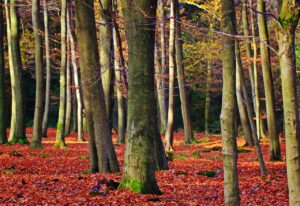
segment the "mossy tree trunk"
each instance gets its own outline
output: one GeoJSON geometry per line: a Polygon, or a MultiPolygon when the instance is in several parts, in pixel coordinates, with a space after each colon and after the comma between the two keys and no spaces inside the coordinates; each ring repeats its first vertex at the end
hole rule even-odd
{"type": "Polygon", "coordinates": [[[113,105],[114,84],[113,51],[113,39],[112,8],[112,0],[99,0],[100,12],[99,11],[100,17],[99,19],[100,23],[99,27],[100,33],[100,51],[99,49],[100,57],[100,63],[102,83],[105,97],[106,109],[109,118],[110,124],[111,129],[113,121],[112,118],[113,117],[112,113],[113,105]]]}
{"type": "Polygon", "coordinates": [[[176,35],[175,33],[176,38],[175,42],[176,58],[176,63],[177,73],[179,92],[180,93],[181,107],[183,121],[184,129],[184,140],[185,144],[191,144],[195,140],[192,128],[190,113],[190,107],[189,105],[185,82],[184,63],[183,48],[182,44],[181,23],[179,7],[178,0],[175,0],[175,19],[177,23],[176,24],[176,35]]]}
{"type": "Polygon", "coordinates": [[[276,126],[276,119],[275,102],[274,97],[275,97],[273,80],[272,75],[271,62],[269,50],[268,46],[269,42],[267,23],[264,14],[262,14],[266,12],[264,0],[257,0],[257,10],[259,13],[257,14],[258,22],[259,33],[260,43],[260,48],[262,68],[264,86],[266,101],[267,119],[268,127],[270,142],[270,161],[276,161],[281,160],[281,154],[279,138],[276,126]]]}
{"type": "Polygon", "coordinates": [[[109,172],[119,172],[119,167],[115,151],[112,142],[110,126],[105,104],[105,98],[102,85],[99,57],[97,42],[94,8],[94,0],[76,0],[75,4],[77,41],[78,43],[79,58],[81,69],[81,74],[83,97],[86,117],[89,140],[90,164],[90,168],[92,172],[108,173],[109,172]]]}
{"type": "Polygon", "coordinates": [[[6,128],[7,127],[6,120],[7,122],[6,113],[6,103],[5,84],[5,69],[4,50],[4,26],[3,11],[3,7],[1,3],[0,6],[0,144],[4,144],[7,143],[6,128]]]}
{"type": "Polygon", "coordinates": [[[66,105],[66,78],[67,56],[67,5],[67,0],[61,0],[61,53],[61,57],[60,78],[60,86],[59,107],[59,112],[57,125],[56,138],[54,146],[57,147],[62,148],[66,147],[65,140],[65,127],[66,105]]]}
{"type": "Polygon", "coordinates": [[[126,147],[123,176],[120,188],[126,188],[140,193],[161,194],[156,181],[155,174],[155,155],[158,155],[155,145],[159,143],[156,138],[159,138],[159,134],[157,122],[156,101],[154,92],[155,88],[154,84],[154,55],[155,33],[155,24],[156,0],[124,0],[122,5],[124,9],[126,28],[128,32],[129,59],[128,103],[127,132],[126,147]]]}
{"type": "Polygon", "coordinates": [[[44,21],[45,49],[46,69],[46,80],[45,99],[44,112],[42,126],[42,135],[43,137],[47,137],[48,120],[49,116],[50,102],[51,79],[51,72],[50,53],[49,34],[49,29],[48,10],[48,5],[47,0],[44,0],[43,3],[43,11],[44,21]]]}
{"type": "Polygon", "coordinates": [[[165,147],[167,151],[173,151],[173,143],[174,123],[174,94],[175,74],[176,69],[175,48],[175,38],[176,34],[175,31],[176,27],[175,14],[175,0],[171,0],[170,5],[170,23],[169,44],[169,91],[168,112],[168,117],[166,133],[165,138],[165,147]]]}
{"type": "Polygon", "coordinates": [[[67,16],[68,21],[67,22],[67,26],[68,36],[70,44],[70,48],[71,62],[73,70],[73,80],[76,98],[74,98],[76,102],[73,104],[73,111],[74,115],[72,116],[76,116],[76,122],[73,123],[78,126],[76,128],[78,135],[78,141],[82,142],[83,140],[84,142],[83,131],[83,121],[82,114],[83,106],[81,92],[80,88],[79,71],[76,60],[76,49],[75,38],[71,21],[72,21],[73,13],[71,7],[68,11],[67,16]]]}
{"type": "Polygon", "coordinates": [[[244,134],[245,138],[245,145],[249,145],[253,146],[254,145],[251,127],[248,116],[246,105],[244,100],[243,85],[244,84],[243,69],[242,61],[240,52],[239,43],[237,40],[235,45],[236,59],[236,92],[238,108],[240,119],[244,134]]]}
{"type": "MultiPolygon", "coordinates": [[[[227,36],[223,36],[223,81],[222,104],[222,108],[220,120],[221,121],[222,139],[222,154],[223,158],[224,178],[224,197],[225,205],[231,206],[232,205],[240,205],[240,201],[238,184],[237,161],[237,146],[235,134],[235,112],[236,108],[235,83],[235,72],[236,68],[235,49],[235,42],[234,38],[227,36]]],[[[222,31],[232,35],[236,35],[236,22],[234,2],[233,0],[222,0],[222,31]]]]}
{"type": "Polygon", "coordinates": [[[11,116],[10,133],[8,141],[12,143],[28,143],[25,132],[24,111],[24,105],[22,87],[22,77],[21,72],[22,66],[20,49],[19,38],[19,25],[17,13],[16,0],[5,0],[6,7],[7,23],[7,31],[8,49],[9,63],[11,83],[12,101],[11,107],[12,109],[11,116]]]}
{"type": "Polygon", "coordinates": [[[33,0],[32,3],[32,20],[35,42],[35,61],[36,81],[35,104],[34,118],[33,131],[33,135],[30,147],[35,148],[41,148],[42,146],[42,129],[43,107],[43,96],[44,98],[43,91],[43,65],[42,44],[42,40],[40,30],[41,32],[40,11],[40,1],[38,0],[33,0]]]}
{"type": "MultiPolygon", "coordinates": [[[[73,110],[72,105],[72,85],[71,87],[72,81],[72,74],[71,59],[70,44],[68,32],[67,30],[67,55],[66,74],[66,105],[65,124],[65,128],[64,135],[67,136],[70,134],[71,130],[71,126],[72,110],[73,110]]],[[[68,18],[68,14],[67,15],[67,25],[69,20],[68,18]]],[[[67,28],[68,30],[68,25],[67,28]]],[[[66,12],[68,13],[70,12],[66,12]]]]}
{"type": "Polygon", "coordinates": [[[300,134],[299,115],[298,106],[299,108],[297,93],[296,70],[295,37],[296,28],[298,24],[300,15],[299,10],[300,8],[299,1],[293,0],[282,1],[282,5],[279,11],[279,21],[281,25],[277,27],[276,35],[279,47],[279,54],[281,74],[283,99],[284,119],[285,136],[286,144],[286,155],[287,171],[289,195],[289,206],[295,206],[300,205],[300,134]]]}

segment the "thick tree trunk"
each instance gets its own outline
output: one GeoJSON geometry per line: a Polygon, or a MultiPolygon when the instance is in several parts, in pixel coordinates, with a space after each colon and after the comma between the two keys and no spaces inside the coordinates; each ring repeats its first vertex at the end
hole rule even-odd
{"type": "Polygon", "coordinates": [[[65,127],[66,105],[66,78],[67,56],[67,5],[67,0],[61,0],[61,58],[60,79],[60,88],[59,107],[59,111],[57,127],[55,144],[53,145],[56,147],[62,148],[66,147],[65,140],[65,127]]]}
{"type": "Polygon", "coordinates": [[[161,142],[156,140],[159,136],[157,121],[156,104],[154,89],[154,66],[155,22],[156,0],[125,0],[123,5],[125,16],[126,28],[128,32],[129,60],[128,111],[128,119],[124,171],[120,188],[126,188],[141,193],[161,194],[156,181],[155,174],[155,155],[159,155],[154,146],[161,142]]]}
{"type": "Polygon", "coordinates": [[[212,70],[211,68],[211,64],[212,63],[208,62],[207,67],[207,77],[206,88],[207,92],[206,90],[205,101],[205,135],[209,135],[210,134],[209,129],[209,125],[210,103],[210,91],[211,75],[212,70]]]}
{"type": "Polygon", "coordinates": [[[77,124],[76,122],[77,127],[78,139],[80,142],[84,141],[83,132],[83,122],[82,113],[83,107],[81,94],[79,78],[79,72],[76,60],[76,53],[75,49],[76,49],[75,43],[75,39],[71,22],[72,18],[72,14],[71,9],[70,9],[67,15],[68,15],[67,19],[68,19],[67,25],[68,27],[67,32],[68,30],[68,34],[70,45],[71,57],[71,61],[73,69],[73,81],[75,86],[76,102],[76,111],[74,106],[73,111],[75,114],[76,112],[76,118],[77,124]]]}
{"type": "Polygon", "coordinates": [[[24,107],[22,87],[22,77],[21,72],[22,66],[20,49],[19,38],[19,27],[17,14],[16,1],[14,0],[5,0],[6,7],[7,23],[7,30],[8,48],[9,62],[11,83],[12,97],[12,103],[11,107],[12,109],[11,116],[10,133],[8,141],[12,143],[28,143],[25,132],[24,111],[24,107]]]}
{"type": "Polygon", "coordinates": [[[83,92],[83,97],[88,130],[89,140],[90,164],[90,168],[92,172],[108,173],[109,172],[119,172],[119,167],[115,151],[113,146],[108,116],[106,111],[105,100],[102,84],[99,61],[99,56],[97,44],[94,43],[97,41],[94,11],[94,0],[76,0],[75,6],[78,47],[81,70],[81,76],[83,92]]]}
{"type": "Polygon", "coordinates": [[[166,88],[165,77],[167,73],[167,68],[166,70],[167,63],[166,54],[166,50],[165,31],[165,17],[164,4],[165,6],[164,0],[158,0],[158,6],[159,18],[160,32],[161,55],[161,75],[160,73],[161,79],[161,106],[160,112],[161,114],[161,120],[162,126],[161,130],[165,133],[167,126],[167,109],[166,88]]]}
{"type": "Polygon", "coordinates": [[[189,144],[193,143],[194,139],[194,136],[191,123],[190,110],[189,106],[188,97],[186,93],[184,67],[183,58],[184,60],[183,54],[181,28],[181,24],[179,8],[178,0],[175,0],[175,20],[177,21],[176,26],[176,38],[175,42],[176,58],[176,64],[178,81],[178,85],[180,94],[181,106],[182,115],[184,127],[184,140],[185,144],[189,144]]]}
{"type": "Polygon", "coordinates": [[[264,86],[266,101],[267,119],[268,127],[270,142],[270,161],[276,161],[281,160],[281,155],[279,138],[276,126],[276,116],[274,95],[274,87],[272,75],[270,55],[268,45],[269,41],[267,24],[265,17],[262,13],[266,13],[264,0],[257,0],[257,9],[259,13],[257,14],[258,18],[258,23],[260,43],[260,48],[262,67],[264,86]]]}
{"type": "Polygon", "coordinates": [[[40,18],[40,1],[38,0],[33,0],[32,3],[32,18],[33,28],[35,40],[35,61],[36,81],[35,104],[34,120],[33,131],[33,135],[31,145],[32,148],[41,148],[42,146],[42,129],[43,107],[43,96],[44,98],[43,91],[43,66],[42,43],[42,39],[40,33],[41,29],[40,18]]]}
{"type": "Polygon", "coordinates": [[[282,27],[277,28],[277,37],[279,48],[279,54],[281,74],[283,99],[285,136],[286,144],[286,156],[287,170],[289,194],[289,206],[296,206],[300,204],[300,136],[299,113],[298,106],[299,108],[297,93],[296,73],[295,38],[295,33],[299,20],[299,6],[298,1],[292,0],[282,1],[282,7],[280,11],[279,18],[282,27]]]}
{"type": "Polygon", "coordinates": [[[51,81],[51,73],[50,54],[49,36],[48,13],[48,7],[47,0],[44,0],[43,5],[44,24],[45,40],[45,49],[46,69],[46,81],[45,100],[44,111],[42,127],[42,135],[43,137],[47,137],[48,120],[49,116],[50,99],[51,81]]]}
{"type": "Polygon", "coordinates": [[[239,43],[237,40],[235,45],[236,59],[236,91],[237,101],[240,118],[241,123],[243,130],[245,138],[245,145],[254,145],[251,128],[249,120],[246,106],[248,106],[244,103],[244,99],[243,86],[244,82],[242,61],[240,52],[239,43]]]}
{"type": "Polygon", "coordinates": [[[174,123],[174,94],[175,74],[176,69],[175,50],[175,31],[176,27],[175,14],[175,0],[171,0],[170,5],[170,25],[169,46],[169,92],[168,113],[168,117],[166,133],[165,138],[165,149],[168,151],[173,151],[173,143],[174,123]]]}
{"type": "Polygon", "coordinates": [[[1,3],[0,8],[0,144],[4,144],[7,143],[6,128],[7,127],[6,120],[7,120],[6,115],[6,103],[5,84],[5,68],[4,49],[4,26],[3,11],[3,7],[1,3]]]}
{"type": "MultiPolygon", "coordinates": [[[[236,138],[234,134],[235,110],[236,105],[235,96],[235,72],[236,68],[235,51],[235,40],[231,37],[223,36],[223,81],[222,104],[222,110],[220,120],[221,120],[222,140],[222,154],[223,158],[224,178],[224,195],[225,205],[231,206],[232,205],[240,205],[240,201],[238,184],[237,161],[237,147],[236,138]]],[[[233,0],[222,0],[222,31],[234,35],[235,35],[236,31],[236,24],[235,9],[233,0]]]]}
{"type": "Polygon", "coordinates": [[[114,86],[113,88],[114,83],[113,58],[112,52],[113,46],[113,39],[112,8],[112,0],[99,0],[100,8],[100,23],[99,27],[100,33],[100,51],[99,49],[100,57],[100,63],[102,83],[105,97],[106,109],[109,118],[110,124],[111,129],[112,127],[112,118],[113,92],[114,86]]]}

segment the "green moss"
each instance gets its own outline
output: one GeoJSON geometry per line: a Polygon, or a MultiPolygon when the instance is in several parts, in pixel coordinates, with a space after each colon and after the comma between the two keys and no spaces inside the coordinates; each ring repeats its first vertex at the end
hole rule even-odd
{"type": "Polygon", "coordinates": [[[91,170],[86,170],[81,172],[79,173],[81,174],[92,174],[91,170]]]}
{"type": "Polygon", "coordinates": [[[135,179],[125,178],[127,179],[123,179],[123,180],[120,184],[118,188],[121,189],[129,189],[136,192],[141,193],[146,193],[144,186],[143,188],[143,183],[135,179]]]}
{"type": "Polygon", "coordinates": [[[200,171],[196,173],[198,174],[196,175],[200,175],[210,177],[215,177],[216,176],[216,172],[214,171],[200,171]]]}
{"type": "Polygon", "coordinates": [[[250,149],[241,148],[243,147],[238,147],[237,150],[238,153],[246,153],[254,151],[250,149]]]}
{"type": "Polygon", "coordinates": [[[210,138],[209,137],[206,137],[202,138],[197,142],[202,143],[209,143],[210,142],[210,138]]]}
{"type": "Polygon", "coordinates": [[[192,153],[192,157],[197,158],[201,158],[200,152],[197,150],[192,153]]]}
{"type": "Polygon", "coordinates": [[[185,160],[189,157],[188,156],[187,154],[174,154],[174,159],[185,160]]]}
{"type": "Polygon", "coordinates": [[[284,12],[281,12],[281,13],[279,17],[279,21],[282,26],[284,29],[288,29],[290,27],[296,22],[297,18],[297,17],[296,13],[292,12],[288,10],[284,12]]]}

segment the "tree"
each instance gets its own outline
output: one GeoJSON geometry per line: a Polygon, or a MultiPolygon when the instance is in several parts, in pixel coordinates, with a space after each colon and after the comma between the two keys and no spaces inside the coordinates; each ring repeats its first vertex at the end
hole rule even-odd
{"type": "Polygon", "coordinates": [[[11,85],[12,99],[12,103],[11,107],[12,109],[11,116],[10,133],[8,141],[12,143],[28,143],[25,132],[24,111],[24,105],[22,87],[22,77],[21,73],[22,65],[20,49],[19,38],[19,23],[17,13],[16,0],[5,0],[7,21],[7,30],[8,50],[9,62],[11,85]]]}
{"type": "MultiPolygon", "coordinates": [[[[72,109],[72,86],[71,88],[72,80],[72,74],[71,61],[70,44],[69,39],[68,32],[67,30],[67,55],[66,74],[66,105],[65,122],[65,126],[64,135],[67,136],[70,134],[71,130],[71,125],[72,109]]],[[[68,18],[68,14],[67,13],[67,18],[68,18]]],[[[68,31],[68,26],[67,25],[67,29],[68,31]]],[[[66,12],[68,13],[69,11],[66,12]]],[[[68,19],[66,20],[68,21],[68,19]]],[[[68,24],[68,22],[66,23],[68,24]]]]}
{"type": "MultiPolygon", "coordinates": [[[[224,195],[225,205],[240,205],[240,201],[238,184],[237,161],[237,146],[235,134],[234,129],[235,131],[234,121],[235,123],[235,110],[236,106],[235,95],[235,72],[236,68],[235,53],[235,41],[233,37],[227,36],[223,36],[223,80],[222,103],[222,110],[220,119],[221,123],[222,137],[222,154],[223,158],[224,178],[224,195]]],[[[228,34],[232,35],[236,35],[236,22],[234,2],[233,0],[222,0],[222,31],[228,34]]]]}
{"type": "Polygon", "coordinates": [[[61,20],[60,18],[61,24],[61,57],[60,78],[60,87],[59,108],[59,112],[57,125],[56,138],[54,146],[57,147],[62,148],[66,147],[65,138],[64,140],[65,134],[65,127],[66,105],[66,78],[67,56],[67,25],[66,27],[67,21],[67,0],[61,0],[61,20]]]}
{"type": "Polygon", "coordinates": [[[195,140],[194,137],[191,122],[190,112],[188,99],[185,82],[184,63],[182,40],[181,27],[181,23],[179,7],[178,0],[175,0],[175,19],[177,23],[176,24],[176,32],[175,37],[176,35],[175,45],[176,63],[177,73],[179,92],[180,93],[181,107],[182,115],[184,127],[184,141],[186,144],[190,144],[195,140]]]}
{"type": "Polygon", "coordinates": [[[3,9],[2,4],[0,4],[0,144],[4,144],[7,143],[6,130],[6,103],[5,84],[5,68],[4,49],[4,36],[3,9]]]}
{"type": "Polygon", "coordinates": [[[257,13],[259,33],[260,43],[260,49],[262,66],[264,86],[266,101],[267,119],[268,127],[270,142],[270,161],[276,161],[281,160],[281,154],[280,147],[279,138],[276,125],[276,118],[274,94],[274,87],[271,66],[271,62],[269,50],[268,46],[269,42],[267,23],[264,15],[265,11],[265,4],[263,0],[257,0],[257,7],[258,15],[257,13]]]}
{"type": "Polygon", "coordinates": [[[42,129],[43,107],[43,68],[42,43],[40,31],[41,31],[40,18],[40,1],[38,0],[33,0],[32,3],[32,18],[33,28],[35,40],[35,59],[36,81],[35,104],[34,120],[33,131],[33,135],[31,145],[32,148],[41,148],[42,146],[41,141],[42,143],[42,129]]]}
{"type": "Polygon", "coordinates": [[[211,68],[211,62],[208,62],[207,67],[207,79],[206,88],[207,90],[205,98],[205,135],[209,135],[209,122],[210,106],[211,102],[210,97],[210,92],[211,76],[212,69],[211,68]]]}
{"type": "Polygon", "coordinates": [[[129,70],[128,87],[128,110],[126,148],[123,174],[120,188],[126,188],[140,193],[161,194],[156,181],[155,174],[155,155],[157,155],[157,151],[154,146],[157,142],[156,138],[158,135],[158,129],[156,111],[156,104],[154,90],[154,66],[155,22],[156,0],[124,0],[122,5],[124,10],[126,27],[128,34],[128,44],[129,52],[128,66],[129,70]]]}
{"type": "Polygon", "coordinates": [[[279,50],[278,55],[279,55],[281,75],[283,100],[284,118],[284,122],[286,145],[286,156],[287,170],[289,194],[289,205],[295,206],[300,204],[300,153],[300,130],[298,104],[296,76],[295,39],[295,33],[299,20],[300,15],[299,10],[300,8],[299,1],[295,0],[287,0],[285,1],[277,1],[282,4],[279,10],[278,22],[279,24],[276,30],[276,37],[278,42],[279,50]]]}
{"type": "Polygon", "coordinates": [[[51,73],[50,54],[49,34],[49,29],[48,10],[48,5],[47,0],[44,0],[43,5],[44,26],[45,40],[45,49],[46,69],[46,80],[45,99],[44,112],[42,126],[42,136],[45,137],[47,136],[48,121],[49,115],[50,99],[51,79],[51,73]]]}
{"type": "Polygon", "coordinates": [[[80,65],[81,69],[81,74],[83,97],[89,140],[90,164],[91,172],[98,172],[102,173],[115,172],[119,172],[119,167],[115,151],[112,142],[110,126],[105,104],[105,98],[102,86],[101,74],[100,69],[98,48],[96,43],[97,41],[94,11],[94,0],[76,0],[75,6],[76,20],[76,27],[78,47],[80,65]]]}
{"type": "Polygon", "coordinates": [[[166,133],[165,138],[165,147],[167,151],[172,151],[173,149],[173,143],[174,123],[174,93],[175,73],[176,69],[175,50],[175,35],[176,35],[175,31],[176,27],[175,14],[175,0],[171,0],[170,5],[170,24],[169,45],[169,91],[168,112],[168,117],[166,133]]]}

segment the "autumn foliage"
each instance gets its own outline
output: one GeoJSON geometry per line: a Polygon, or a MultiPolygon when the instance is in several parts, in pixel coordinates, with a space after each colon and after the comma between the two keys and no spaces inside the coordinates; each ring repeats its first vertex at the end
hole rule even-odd
{"type": "MultiPolygon", "coordinates": [[[[125,190],[109,188],[103,183],[98,192],[92,192],[99,181],[107,181],[112,180],[119,183],[121,179],[121,173],[115,174],[90,174],[88,170],[89,164],[87,143],[77,143],[75,133],[65,139],[69,148],[63,149],[53,148],[55,129],[49,129],[49,138],[44,139],[43,144],[44,150],[31,149],[26,145],[0,145],[0,205],[108,205],[223,205],[223,172],[221,150],[221,136],[215,136],[205,137],[200,134],[195,134],[199,144],[187,145],[182,144],[183,134],[179,132],[175,136],[175,153],[168,154],[170,170],[156,172],[158,184],[164,195],[159,196],[138,194],[125,190]]],[[[261,179],[255,149],[251,147],[242,147],[245,141],[238,137],[238,150],[239,158],[238,163],[241,205],[288,205],[288,195],[286,177],[286,167],[285,162],[267,162],[268,175],[266,179],[261,179]]],[[[122,170],[125,145],[115,145],[116,151],[120,165],[122,170]]],[[[269,142],[264,139],[261,144],[265,160],[269,160],[269,142]]],[[[285,155],[285,143],[283,142],[280,147],[285,155]]],[[[31,129],[27,129],[27,134],[31,134],[31,129]]]]}

